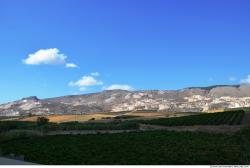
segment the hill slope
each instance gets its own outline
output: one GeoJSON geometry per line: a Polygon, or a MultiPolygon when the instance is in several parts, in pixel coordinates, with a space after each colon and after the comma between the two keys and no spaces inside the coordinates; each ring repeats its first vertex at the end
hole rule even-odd
{"type": "Polygon", "coordinates": [[[20,100],[0,105],[0,116],[24,116],[32,114],[37,115],[64,114],[79,114],[103,112],[133,111],[134,110],[152,110],[174,112],[176,111],[181,112],[193,111],[191,112],[199,112],[217,109],[244,107],[250,107],[250,85],[235,85],[231,86],[225,85],[220,86],[202,87],[195,87],[178,90],[158,90],[136,91],[113,90],[90,94],[60,97],[40,100],[36,97],[32,97],[24,98],[20,100]]]}

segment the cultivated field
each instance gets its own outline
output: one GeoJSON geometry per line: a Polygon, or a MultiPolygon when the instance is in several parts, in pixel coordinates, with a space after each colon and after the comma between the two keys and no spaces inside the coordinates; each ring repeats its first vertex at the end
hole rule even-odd
{"type": "Polygon", "coordinates": [[[204,165],[236,165],[249,164],[250,159],[249,154],[250,150],[249,146],[250,138],[250,130],[246,130],[232,135],[222,134],[196,133],[186,132],[177,132],[159,131],[135,133],[108,134],[73,136],[53,136],[26,138],[9,141],[1,143],[0,147],[3,155],[7,156],[9,154],[13,153],[17,155],[23,155],[26,161],[49,165],[204,165]]]}
{"type": "MultiPolygon", "coordinates": [[[[207,125],[239,125],[243,122],[245,126],[249,120],[249,113],[245,114],[246,112],[239,110],[237,111],[232,111],[216,113],[195,114],[191,113],[187,116],[183,116],[182,112],[178,117],[162,118],[164,117],[153,117],[152,119],[149,117],[141,117],[137,115],[133,115],[131,113],[115,116],[104,114],[82,115],[76,116],[72,115],[66,116],[47,116],[50,122],[47,124],[42,126],[38,126],[35,121],[39,116],[21,119],[14,121],[0,121],[0,132],[3,132],[13,130],[44,130],[48,131],[61,130],[111,130],[134,129],[139,129],[140,124],[166,126],[184,126],[207,125]],[[95,120],[91,120],[95,117],[95,120]]],[[[172,114],[176,116],[179,114],[172,114]]],[[[138,112],[134,114],[139,114],[138,112]]]]}
{"type": "Polygon", "coordinates": [[[238,110],[216,113],[206,113],[199,114],[189,113],[187,117],[180,113],[176,113],[171,116],[165,113],[165,118],[161,114],[156,115],[151,119],[152,115],[145,116],[144,112],[138,112],[120,113],[119,115],[105,114],[95,114],[96,120],[88,121],[95,116],[49,116],[54,121],[43,125],[39,125],[35,121],[35,116],[17,121],[0,121],[0,155],[7,157],[12,155],[25,157],[23,160],[41,164],[78,165],[149,165],[184,165],[217,164],[227,165],[250,164],[250,129],[249,125],[250,117],[249,113],[239,109],[238,110]],[[75,117],[79,117],[81,122],[75,122],[75,117]],[[70,119],[74,122],[64,122],[70,119]]]}
{"type": "MultiPolygon", "coordinates": [[[[85,122],[90,120],[94,118],[96,120],[102,120],[104,118],[110,117],[114,117],[117,115],[105,114],[88,114],[84,115],[54,115],[46,116],[49,120],[51,122],[57,123],[70,122],[74,122],[76,121],[81,122],[85,122]]],[[[28,121],[32,122],[36,121],[39,116],[34,116],[32,117],[28,117],[21,119],[17,119],[20,121],[28,121]]]]}
{"type": "MultiPolygon", "coordinates": [[[[148,112],[143,111],[139,112],[138,111],[135,111],[131,112],[120,112],[100,113],[93,114],[73,115],[52,115],[46,116],[49,120],[49,121],[54,123],[73,122],[86,122],[92,119],[93,119],[98,122],[106,122],[110,121],[115,118],[122,118],[127,116],[131,116],[130,117],[126,117],[129,119],[144,119],[149,120],[147,119],[167,118],[180,117],[185,116],[201,114],[202,113],[186,112],[181,113],[177,112],[175,113],[171,112],[167,113],[168,112],[152,112],[148,111],[148,112]]],[[[33,116],[31,117],[19,118],[15,118],[12,120],[19,121],[24,121],[35,122],[39,116],[33,116]]]]}
{"type": "Polygon", "coordinates": [[[200,125],[240,125],[244,117],[245,113],[243,110],[239,110],[237,111],[221,112],[217,113],[201,114],[197,115],[180,117],[172,118],[165,118],[143,121],[144,124],[158,125],[171,126],[181,126],[200,125]]]}

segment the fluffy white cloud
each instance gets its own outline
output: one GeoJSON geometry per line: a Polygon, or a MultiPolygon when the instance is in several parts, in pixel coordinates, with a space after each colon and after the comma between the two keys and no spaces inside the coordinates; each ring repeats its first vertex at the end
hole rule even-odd
{"type": "Polygon", "coordinates": [[[32,65],[49,64],[65,64],[65,60],[67,57],[63,54],[58,52],[60,51],[56,48],[51,48],[49,49],[44,49],[38,50],[38,51],[34,53],[29,55],[27,59],[24,60],[24,63],[27,64],[32,65]]]}
{"type": "Polygon", "coordinates": [[[64,66],[66,66],[66,68],[77,68],[78,66],[76,64],[72,63],[68,63],[64,66]]]}
{"type": "Polygon", "coordinates": [[[90,74],[93,76],[97,76],[101,75],[97,72],[94,72],[90,74]]]}
{"type": "Polygon", "coordinates": [[[24,60],[22,61],[26,64],[31,65],[38,65],[45,64],[49,65],[60,64],[64,64],[66,68],[77,68],[78,66],[76,64],[72,63],[66,63],[66,58],[68,57],[61,53],[60,52],[57,48],[52,48],[48,49],[41,49],[36,52],[32,54],[29,54],[27,58],[24,60]]]}
{"type": "Polygon", "coordinates": [[[240,83],[245,84],[250,84],[250,75],[248,75],[247,78],[241,80],[240,83]]]}
{"type": "Polygon", "coordinates": [[[106,88],[103,89],[108,90],[115,90],[119,89],[122,90],[126,90],[130,91],[135,90],[134,88],[128,85],[127,85],[114,84],[106,88]]]}
{"type": "Polygon", "coordinates": [[[103,82],[101,81],[96,80],[94,77],[90,76],[84,76],[79,80],[74,82],[70,82],[69,85],[72,86],[77,86],[81,88],[83,88],[89,86],[103,85],[103,82]]]}

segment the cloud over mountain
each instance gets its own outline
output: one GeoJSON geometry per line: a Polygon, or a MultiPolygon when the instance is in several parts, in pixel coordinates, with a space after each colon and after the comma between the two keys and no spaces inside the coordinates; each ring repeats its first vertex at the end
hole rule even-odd
{"type": "Polygon", "coordinates": [[[246,78],[241,80],[241,83],[244,84],[250,84],[250,76],[249,74],[246,78]]]}
{"type": "Polygon", "coordinates": [[[79,87],[80,92],[81,91],[85,91],[87,89],[86,87],[92,86],[103,85],[103,82],[101,81],[99,81],[92,76],[83,76],[82,78],[77,81],[73,82],[75,81],[71,81],[69,84],[69,86],[74,86],[79,87]]]}
{"type": "Polygon", "coordinates": [[[128,85],[126,85],[114,84],[104,89],[105,90],[118,90],[116,89],[122,90],[126,90],[130,91],[135,90],[134,88],[128,85]]]}

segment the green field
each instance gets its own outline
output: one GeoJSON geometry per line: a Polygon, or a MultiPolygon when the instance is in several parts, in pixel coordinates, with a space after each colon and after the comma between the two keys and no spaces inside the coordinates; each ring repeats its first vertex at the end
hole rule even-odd
{"type": "Polygon", "coordinates": [[[226,109],[224,110],[227,111],[235,111],[242,110],[246,112],[250,112],[250,107],[242,107],[240,108],[226,109]]]}
{"type": "Polygon", "coordinates": [[[53,123],[48,123],[48,124],[41,127],[40,127],[35,123],[37,122],[32,122],[12,121],[3,121],[1,122],[0,123],[0,133],[2,132],[6,132],[12,130],[34,130],[53,131],[60,130],[64,131],[71,130],[122,130],[137,129],[139,128],[139,124],[135,122],[124,122],[116,121],[105,123],[94,123],[96,122],[90,123],[80,123],[76,122],[60,123],[61,124],[53,123]]]}
{"type": "Polygon", "coordinates": [[[182,126],[201,125],[239,125],[241,122],[244,116],[245,112],[242,110],[238,110],[236,111],[221,112],[217,113],[203,114],[188,116],[173,118],[165,118],[150,120],[145,121],[141,121],[141,123],[148,124],[156,125],[173,126],[182,126]]]}
{"type": "Polygon", "coordinates": [[[58,136],[38,137],[18,139],[10,141],[5,141],[0,144],[1,153],[6,156],[12,153],[18,155],[23,155],[25,160],[42,164],[55,165],[55,164],[62,165],[132,165],[211,165],[209,164],[227,165],[250,164],[249,156],[250,148],[249,144],[250,140],[250,129],[249,129],[233,135],[183,132],[154,131],[150,132],[134,133],[108,134],[104,134],[77,136],[58,136]]]}
{"type": "Polygon", "coordinates": [[[46,125],[42,128],[48,131],[65,130],[63,131],[72,130],[124,130],[137,129],[139,128],[139,124],[134,122],[129,122],[111,121],[113,122],[101,123],[96,122],[88,123],[81,123],[75,122],[56,124],[55,123],[46,125]]]}
{"type": "Polygon", "coordinates": [[[0,122],[0,155],[7,156],[14,154],[17,156],[24,156],[25,160],[41,164],[78,165],[170,165],[208,165],[212,164],[227,165],[250,164],[250,128],[234,134],[215,134],[196,132],[180,132],[160,131],[138,132],[131,133],[109,134],[83,135],[74,136],[70,135],[66,136],[42,136],[38,134],[40,131],[75,130],[121,130],[138,129],[140,123],[157,125],[174,126],[207,125],[236,125],[240,124],[245,113],[244,111],[238,110],[225,112],[208,114],[203,114],[174,118],[167,118],[148,120],[124,120],[118,119],[108,123],[92,122],[82,123],[74,122],[55,124],[57,123],[49,123],[39,127],[36,122],[4,121],[0,122]],[[31,132],[24,131],[22,130],[31,130],[31,132]]]}
{"type": "Polygon", "coordinates": [[[37,126],[36,122],[11,121],[0,121],[0,132],[6,132],[12,130],[34,130],[53,131],[60,130],[64,131],[71,130],[123,130],[138,129],[140,123],[143,124],[159,125],[168,126],[180,126],[203,125],[239,125],[244,117],[245,112],[241,110],[233,111],[207,114],[201,114],[181,117],[171,118],[166,118],[147,120],[133,120],[136,116],[122,116],[117,117],[114,121],[102,123],[103,122],[94,122],[96,121],[83,123],[76,122],[60,123],[61,124],[55,123],[49,123],[41,127],[37,126]],[[130,120],[123,120],[128,119],[130,120]]]}
{"type": "Polygon", "coordinates": [[[120,115],[122,116],[117,116],[113,118],[116,119],[124,119],[122,120],[129,119],[133,119],[141,117],[140,116],[126,115],[120,115]]]}
{"type": "Polygon", "coordinates": [[[37,125],[35,122],[30,122],[14,121],[0,121],[0,133],[3,132],[10,131],[8,130],[24,129],[36,129],[37,125]]]}

